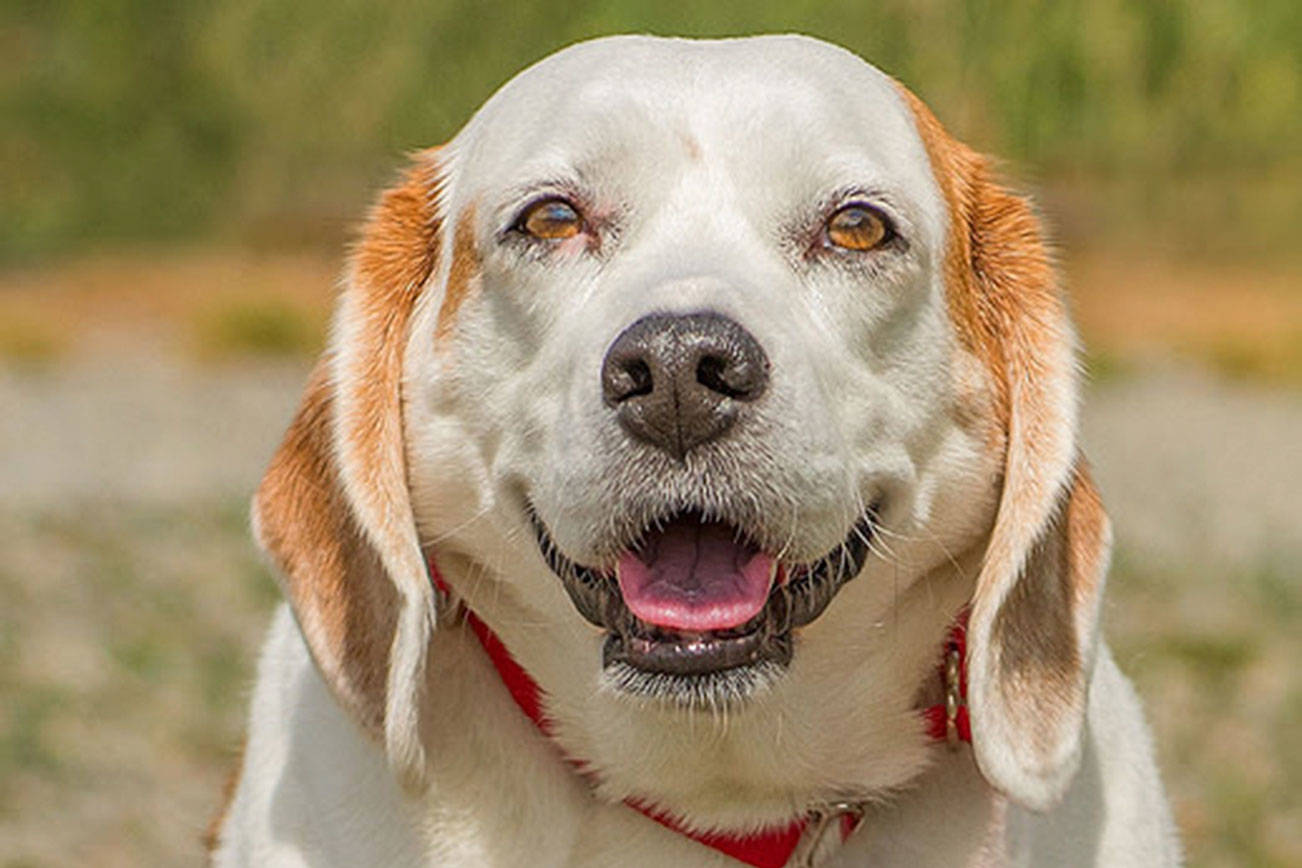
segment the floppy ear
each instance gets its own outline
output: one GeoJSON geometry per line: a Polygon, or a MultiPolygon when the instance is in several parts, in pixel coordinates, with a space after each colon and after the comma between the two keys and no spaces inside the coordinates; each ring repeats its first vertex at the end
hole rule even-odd
{"type": "Polygon", "coordinates": [[[945,262],[949,310],[964,349],[981,358],[991,373],[1005,454],[998,510],[973,597],[967,634],[968,706],[976,761],[990,785],[1031,809],[1048,809],[1061,798],[1079,766],[1088,688],[1095,658],[1098,612],[1110,548],[1110,526],[1076,441],[1078,389],[1075,339],[1039,223],[1028,202],[1002,189],[992,178],[988,161],[951,138],[920,100],[901,88],[914,113],[952,217],[945,262]]]}
{"type": "Polygon", "coordinates": [[[435,150],[420,153],[400,185],[385,193],[370,215],[347,272],[330,346],[312,371],[300,408],[253,498],[253,521],[256,538],[278,568],[280,581],[318,667],[340,702],[369,733],[383,740],[391,763],[408,785],[419,785],[425,764],[418,723],[426,651],[434,623],[434,597],[418,541],[406,481],[401,408],[402,357],[416,298],[434,269],[439,222],[435,212],[439,178],[435,150]]]}

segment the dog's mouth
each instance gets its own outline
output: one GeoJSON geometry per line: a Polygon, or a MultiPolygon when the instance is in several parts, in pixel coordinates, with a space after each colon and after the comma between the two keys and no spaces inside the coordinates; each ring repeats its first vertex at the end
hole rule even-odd
{"type": "Polygon", "coordinates": [[[855,523],[843,541],[826,555],[810,563],[788,564],[757,546],[741,528],[692,510],[682,511],[650,526],[621,552],[613,569],[602,570],[577,564],[558,550],[541,519],[529,511],[542,554],[584,618],[607,631],[602,665],[612,685],[623,692],[714,704],[722,698],[739,698],[772,681],[791,663],[794,630],[812,622],[825,610],[839,589],[862,570],[868,554],[877,510],[870,508],[855,523]]]}

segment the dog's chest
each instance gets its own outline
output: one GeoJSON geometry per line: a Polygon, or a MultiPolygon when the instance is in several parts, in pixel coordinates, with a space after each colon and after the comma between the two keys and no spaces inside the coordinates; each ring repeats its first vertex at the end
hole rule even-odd
{"type": "MultiPolygon", "coordinates": [[[[521,715],[474,644],[463,637],[444,636],[433,677],[441,678],[438,709],[431,710],[433,782],[424,799],[424,846],[435,864],[477,864],[503,866],[553,865],[586,868],[616,864],[712,868],[740,864],[652,821],[623,803],[610,803],[595,797],[591,782],[559,759],[558,750],[521,715]]],[[[826,868],[867,865],[912,867],[985,864],[972,861],[973,841],[998,840],[998,819],[988,793],[965,750],[947,758],[907,797],[888,812],[866,818],[861,828],[842,845],[833,844],[814,864],[826,868]]]]}

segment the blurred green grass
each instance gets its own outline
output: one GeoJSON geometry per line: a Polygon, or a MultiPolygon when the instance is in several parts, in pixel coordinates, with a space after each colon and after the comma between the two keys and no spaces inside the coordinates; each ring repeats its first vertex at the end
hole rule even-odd
{"type": "Polygon", "coordinates": [[[321,345],[323,328],[311,313],[278,298],[248,298],[223,301],[221,305],[211,305],[194,319],[199,352],[208,359],[254,358],[308,356],[321,345]]]}
{"type": "Polygon", "coordinates": [[[1302,593],[1294,563],[1266,554],[1227,573],[1181,565],[1177,568],[1155,566],[1122,547],[1114,561],[1105,621],[1116,657],[1145,698],[1145,709],[1157,735],[1157,751],[1191,865],[1293,866],[1302,855],[1302,680],[1295,665],[1302,648],[1296,626],[1302,611],[1302,593]]]}
{"type": "Polygon", "coordinates": [[[0,865],[162,865],[200,862],[200,835],[223,778],[234,765],[243,727],[253,656],[278,590],[248,543],[246,505],[242,500],[166,507],[85,502],[61,511],[0,512],[0,658],[0,719],[0,865]]]}
{"type": "Polygon", "coordinates": [[[492,90],[526,64],[571,41],[611,32],[717,35],[796,30],[828,38],[857,51],[918,90],[952,127],[981,147],[1034,170],[1038,182],[1105,201],[1081,217],[1080,234],[1119,233],[1155,215],[1176,223],[1188,247],[1277,250],[1288,248],[1302,219],[1302,192],[1280,179],[1296,178],[1302,134],[1302,5],[1293,0],[883,0],[870,4],[845,0],[764,0],[732,5],[625,0],[548,4],[455,0],[393,2],[241,0],[212,4],[186,0],[10,0],[0,20],[0,179],[8,201],[0,213],[0,261],[48,257],[77,246],[232,232],[269,245],[338,236],[403,151],[445,140],[492,90]]]}
{"type": "Polygon", "coordinates": [[[47,323],[30,318],[7,316],[0,320],[0,365],[18,370],[32,371],[46,369],[60,359],[65,353],[67,342],[65,337],[47,323]]]}

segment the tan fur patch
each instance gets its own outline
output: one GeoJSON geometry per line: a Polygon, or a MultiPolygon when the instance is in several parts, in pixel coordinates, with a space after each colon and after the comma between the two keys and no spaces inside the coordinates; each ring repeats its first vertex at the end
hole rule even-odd
{"type": "Polygon", "coordinates": [[[1053,327],[1061,311],[1051,261],[1041,236],[1040,225],[1027,200],[1002,189],[994,181],[989,160],[950,136],[929,108],[907,88],[897,83],[897,88],[911,110],[951,217],[944,268],[950,314],[962,346],[982,359],[991,371],[999,416],[1006,427],[1009,417],[1008,365],[1033,365],[1040,343],[1062,338],[1053,327]]]}
{"type": "Polygon", "coordinates": [[[474,223],[475,209],[473,204],[466,207],[457,222],[452,245],[452,257],[446,289],[436,322],[435,335],[437,341],[442,342],[451,334],[459,309],[477,282],[480,271],[480,263],[476,252],[474,223]]]}
{"type": "Polygon", "coordinates": [[[385,193],[372,211],[354,255],[342,305],[351,343],[337,352],[342,366],[335,368],[335,352],[326,352],[312,373],[298,411],[255,496],[254,512],[259,541],[280,570],[284,588],[316,663],[341,702],[368,731],[378,735],[384,723],[387,666],[399,603],[376,546],[399,537],[395,507],[407,503],[401,424],[401,360],[415,300],[436,265],[438,223],[434,202],[439,175],[433,152],[425,152],[400,185],[385,193]],[[349,461],[358,503],[350,502],[342,471],[341,460],[349,461]],[[359,508],[372,517],[367,529],[359,519],[359,508]]]}
{"type": "Polygon", "coordinates": [[[400,185],[385,193],[369,218],[360,244],[353,257],[350,299],[353,315],[362,318],[361,334],[355,336],[357,365],[344,376],[351,388],[349,417],[344,423],[354,455],[365,470],[366,489],[381,499],[406,499],[405,491],[390,490],[394,482],[405,484],[405,472],[388,472],[405,464],[400,427],[400,396],[401,362],[410,318],[418,295],[436,265],[438,221],[433,201],[438,187],[437,169],[431,152],[426,152],[400,185]]]}
{"type": "Polygon", "coordinates": [[[689,132],[680,130],[679,137],[688,156],[691,160],[695,162],[700,160],[702,156],[702,150],[699,142],[695,136],[689,132]]]}
{"type": "Polygon", "coordinates": [[[381,308],[399,307],[424,284],[436,263],[438,223],[434,199],[440,182],[436,148],[417,154],[418,163],[397,186],[385,192],[368,216],[361,240],[355,251],[352,262],[355,276],[369,298],[381,308]]]}
{"type": "MultiPolygon", "coordinates": [[[[1070,489],[1029,558],[1022,579],[1012,588],[995,622],[992,634],[1002,675],[1000,685],[1012,705],[1037,720],[1053,720],[1063,709],[1081,700],[1079,675],[1083,662],[1076,641],[1078,611],[1090,603],[1097,592],[1102,572],[1099,557],[1107,536],[1106,515],[1085,461],[1079,461],[1070,489]]],[[[1028,732],[1039,732],[1039,727],[1029,727],[1028,732]]]]}
{"type": "Polygon", "coordinates": [[[1035,543],[1052,514],[1062,479],[1049,476],[1062,461],[1057,456],[1072,452],[1073,430],[1063,430],[1074,417],[1074,374],[1071,359],[1072,338],[1065,307],[1038,221],[1027,200],[1007,192],[994,181],[988,160],[952,138],[926,106],[903,86],[898,89],[913,113],[950,214],[944,269],[949,313],[961,346],[985,364],[994,392],[995,415],[1004,437],[1004,492],[986,563],[1014,565],[1023,560],[1021,551],[1035,543]]]}
{"type": "Polygon", "coordinates": [[[341,700],[368,730],[376,732],[382,727],[386,666],[397,603],[391,585],[384,579],[377,557],[365,540],[344,497],[335,465],[330,423],[333,400],[328,363],[322,361],[313,372],[299,409],[254,498],[260,542],[282,572],[282,584],[318,665],[341,700]]]}

